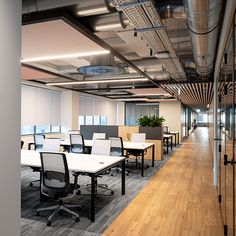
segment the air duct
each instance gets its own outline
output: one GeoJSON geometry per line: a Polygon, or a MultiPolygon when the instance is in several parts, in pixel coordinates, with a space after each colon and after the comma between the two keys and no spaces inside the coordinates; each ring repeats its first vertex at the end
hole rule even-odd
{"type": "Polygon", "coordinates": [[[117,13],[113,13],[95,16],[93,17],[89,17],[86,21],[91,27],[94,32],[107,31],[112,31],[116,29],[125,29],[129,23],[128,19],[126,18],[122,12],[115,12],[117,13]]]}
{"type": "Polygon", "coordinates": [[[186,19],[186,15],[185,10],[183,5],[175,3],[174,4],[170,1],[166,1],[161,3],[158,1],[157,2],[158,5],[156,6],[159,14],[162,19],[167,19],[171,18],[180,19],[186,19]]]}
{"type": "Polygon", "coordinates": [[[55,1],[49,0],[23,0],[22,3],[22,14],[26,14],[36,12],[47,10],[50,10],[63,7],[76,6],[76,10],[78,15],[81,16],[86,16],[102,14],[111,12],[115,10],[113,0],[91,0],[93,1],[85,0],[53,0],[55,1]]]}
{"type": "Polygon", "coordinates": [[[215,57],[216,46],[218,35],[219,30],[220,16],[222,9],[222,0],[206,0],[202,1],[196,0],[185,0],[184,5],[186,9],[187,17],[187,21],[190,33],[191,41],[192,41],[193,49],[194,60],[196,64],[196,69],[198,73],[202,76],[206,76],[212,71],[214,63],[215,57]]]}

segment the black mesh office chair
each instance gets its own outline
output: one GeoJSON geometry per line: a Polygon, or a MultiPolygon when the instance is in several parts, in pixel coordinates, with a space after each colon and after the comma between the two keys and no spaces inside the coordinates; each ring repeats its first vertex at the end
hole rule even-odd
{"type": "Polygon", "coordinates": [[[64,200],[72,198],[77,194],[78,194],[79,190],[77,187],[77,181],[78,175],[74,174],[75,179],[73,188],[71,189],[69,172],[66,157],[64,153],[42,152],[40,154],[42,170],[41,187],[41,193],[51,199],[58,200],[58,204],[53,206],[42,208],[37,209],[36,214],[37,216],[42,211],[54,210],[52,214],[48,217],[47,226],[51,225],[53,219],[58,212],[64,211],[70,214],[75,216],[75,221],[78,222],[80,218],[79,219],[79,214],[73,211],[68,208],[81,208],[81,205],[72,205],[64,204],[64,200]]]}
{"type": "MultiPolygon", "coordinates": [[[[129,149],[127,152],[127,156],[130,157],[128,156],[133,156],[135,157],[135,161],[136,167],[137,168],[141,166],[141,163],[138,161],[139,159],[142,155],[142,151],[141,151],[137,149],[129,149]]],[[[146,134],[144,133],[132,133],[131,140],[131,142],[138,143],[145,143],[146,139],[146,134]]],[[[132,163],[132,160],[131,162],[129,158],[128,164],[129,163],[132,163]]],[[[145,156],[146,152],[146,150],[144,153],[145,156]]],[[[149,167],[149,165],[146,166],[149,167]]]]}
{"type": "MultiPolygon", "coordinates": [[[[34,136],[33,134],[34,140],[34,150],[37,151],[42,151],[43,147],[43,143],[45,138],[45,135],[41,134],[35,134],[34,136]]],[[[40,171],[41,173],[41,168],[39,167],[32,167],[30,168],[34,171],[32,172],[39,172],[41,175],[40,171]]],[[[36,180],[32,181],[31,180],[30,185],[31,187],[36,187],[36,188],[40,187],[36,185],[37,186],[34,186],[35,181],[36,182],[38,182],[41,180],[39,179],[36,180]]]]}
{"type": "Polygon", "coordinates": [[[83,136],[80,134],[70,134],[70,152],[75,153],[83,153],[85,152],[84,141],[83,136]]]}
{"type": "MultiPolygon", "coordinates": [[[[109,140],[111,140],[111,148],[110,155],[113,156],[124,156],[124,154],[123,141],[121,137],[109,137],[109,140]]],[[[118,173],[122,171],[121,166],[116,166],[118,167],[115,167],[114,171],[116,171],[118,173]]],[[[128,170],[130,169],[126,169],[125,172],[128,177],[130,171],[128,170]]],[[[113,175],[113,172],[110,174],[113,175]]]]}

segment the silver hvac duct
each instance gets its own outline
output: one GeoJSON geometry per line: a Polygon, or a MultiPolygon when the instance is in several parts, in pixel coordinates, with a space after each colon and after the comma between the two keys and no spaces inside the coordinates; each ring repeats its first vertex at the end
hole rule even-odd
{"type": "Polygon", "coordinates": [[[48,10],[59,8],[61,7],[76,6],[77,14],[80,16],[87,16],[108,13],[115,9],[114,6],[113,0],[23,0],[22,3],[22,14],[24,14],[48,10]]]}
{"type": "Polygon", "coordinates": [[[125,29],[129,23],[128,19],[126,18],[122,12],[117,12],[115,13],[105,14],[92,17],[89,17],[87,20],[89,24],[94,32],[109,31],[111,31],[117,29],[125,29]]]}
{"type": "Polygon", "coordinates": [[[166,3],[166,4],[159,6],[157,6],[158,12],[161,18],[164,19],[174,18],[179,19],[186,19],[186,15],[185,10],[183,5],[177,4],[173,4],[166,3]]]}
{"type": "Polygon", "coordinates": [[[186,9],[187,17],[187,21],[190,33],[191,41],[192,41],[193,49],[194,60],[196,64],[196,69],[198,73],[202,76],[206,76],[212,71],[215,58],[216,45],[218,36],[220,19],[220,15],[222,10],[222,0],[200,0],[202,1],[196,0],[185,0],[184,5],[186,9]]]}

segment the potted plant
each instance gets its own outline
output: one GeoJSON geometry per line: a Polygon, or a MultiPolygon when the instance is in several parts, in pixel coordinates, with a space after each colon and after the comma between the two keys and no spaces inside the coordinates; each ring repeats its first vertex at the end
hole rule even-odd
{"type": "Polygon", "coordinates": [[[162,126],[165,120],[164,117],[159,117],[155,115],[151,115],[153,116],[141,116],[138,120],[138,125],[140,126],[139,131],[141,133],[146,133],[146,138],[149,139],[153,139],[157,140],[162,139],[162,126]]]}

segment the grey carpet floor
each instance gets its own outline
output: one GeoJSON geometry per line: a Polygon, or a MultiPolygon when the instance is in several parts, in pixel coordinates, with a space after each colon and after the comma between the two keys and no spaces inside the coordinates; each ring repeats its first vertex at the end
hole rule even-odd
{"type": "MultiPolygon", "coordinates": [[[[80,218],[80,222],[75,222],[69,214],[65,213],[62,215],[57,215],[51,227],[46,227],[47,218],[51,212],[42,212],[39,216],[35,216],[35,211],[37,208],[49,206],[55,204],[55,202],[45,202],[41,203],[39,200],[39,189],[35,188],[29,186],[29,182],[39,178],[39,173],[33,173],[31,169],[27,167],[22,167],[21,174],[21,235],[26,236],[42,236],[46,235],[59,236],[78,236],[76,235],[88,236],[101,235],[104,230],[110,225],[115,218],[135,197],[166,162],[174,152],[173,151],[161,161],[155,161],[155,167],[150,167],[144,171],[145,175],[142,179],[140,173],[140,169],[134,169],[130,164],[131,171],[130,175],[126,177],[126,194],[122,196],[121,193],[121,175],[114,173],[114,175],[105,175],[98,179],[98,183],[106,183],[114,192],[113,196],[109,195],[108,192],[98,190],[99,193],[96,198],[95,208],[96,210],[95,221],[93,224],[90,220],[90,201],[89,188],[86,187],[86,183],[90,183],[90,178],[86,176],[80,176],[79,179],[82,194],[76,197],[68,203],[77,204],[81,204],[82,208],[79,212],[80,218]]],[[[152,165],[150,161],[145,161],[146,164],[152,165]]]]}

